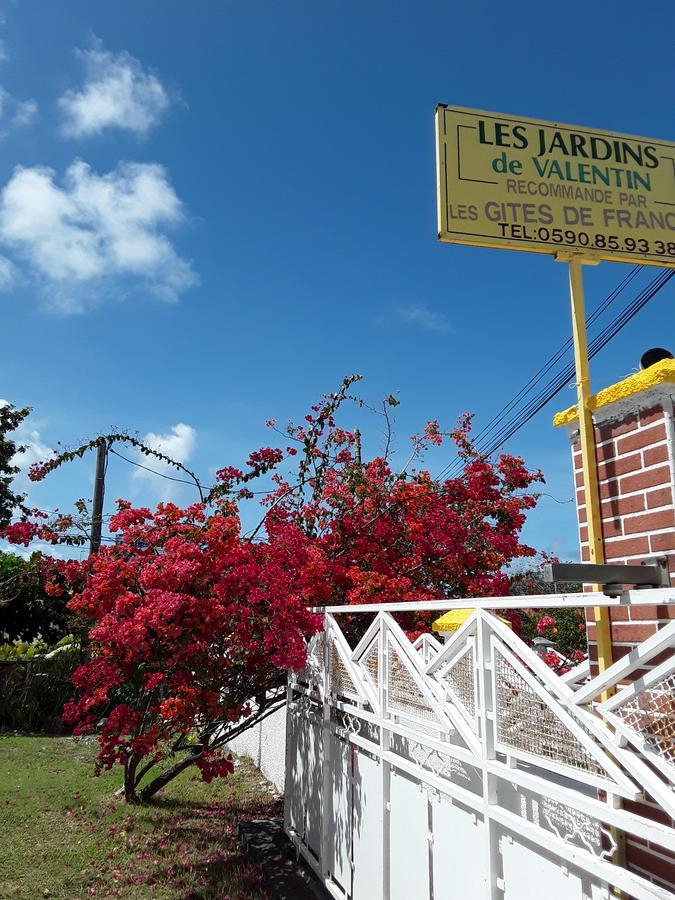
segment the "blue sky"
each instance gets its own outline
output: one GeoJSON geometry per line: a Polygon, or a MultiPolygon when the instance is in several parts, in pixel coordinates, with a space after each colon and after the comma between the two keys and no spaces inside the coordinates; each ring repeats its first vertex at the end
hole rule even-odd
{"type": "MultiPolygon", "coordinates": [[[[240,461],[247,450],[271,441],[264,420],[300,418],[321,391],[332,389],[348,371],[363,373],[362,395],[372,400],[399,390],[398,445],[432,416],[450,425],[463,410],[475,411],[477,428],[498,411],[570,334],[566,267],[537,255],[441,245],[436,238],[433,111],[440,102],[672,139],[672,4],[660,3],[637,23],[634,3],[544,3],[328,2],[76,2],[57,3],[16,2],[4,5],[0,177],[0,298],[3,328],[0,397],[34,407],[29,438],[34,456],[60,441],[68,445],[114,426],[161,438],[208,482],[215,467],[240,461]]],[[[593,385],[598,389],[634,371],[644,348],[673,341],[672,283],[593,361],[593,385]]],[[[507,445],[547,475],[547,493],[564,502],[572,497],[567,437],[551,428],[552,413],[575,400],[569,387],[507,445]]],[[[576,553],[574,505],[545,497],[525,528],[528,542],[570,558],[576,553]]],[[[33,503],[66,509],[75,497],[91,495],[92,459],[57,474],[30,493],[33,503]]],[[[152,504],[166,492],[168,483],[114,458],[109,468],[108,495],[152,504]]],[[[587,304],[592,310],[630,269],[606,262],[586,273],[587,304]]],[[[448,456],[437,452],[428,460],[431,471],[441,470],[448,456]]],[[[378,451],[377,427],[371,426],[367,451],[378,451]]],[[[186,501],[190,491],[177,487],[173,498],[186,501]]]]}

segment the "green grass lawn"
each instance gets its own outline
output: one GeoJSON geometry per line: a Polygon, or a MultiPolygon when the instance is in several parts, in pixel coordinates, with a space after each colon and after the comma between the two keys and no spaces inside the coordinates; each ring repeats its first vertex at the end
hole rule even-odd
{"type": "Polygon", "coordinates": [[[259,772],[245,760],[238,761],[234,775],[204,785],[188,769],[147,807],[131,807],[114,795],[121,782],[121,768],[95,777],[92,770],[98,743],[92,738],[0,736],[0,897],[55,898],[104,897],[145,898],[223,898],[231,900],[255,900],[266,897],[257,869],[241,854],[236,837],[237,825],[241,820],[280,814],[281,801],[271,793],[259,772]]]}

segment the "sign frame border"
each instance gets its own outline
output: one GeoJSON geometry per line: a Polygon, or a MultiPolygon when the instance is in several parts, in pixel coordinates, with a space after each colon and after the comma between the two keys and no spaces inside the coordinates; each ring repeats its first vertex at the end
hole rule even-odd
{"type": "MultiPolygon", "coordinates": [[[[448,229],[447,209],[450,199],[448,188],[447,135],[445,127],[445,111],[464,113],[507,121],[513,118],[518,122],[538,126],[554,127],[558,129],[641,142],[670,149],[675,149],[675,143],[618,132],[614,132],[521,116],[511,116],[484,110],[437,103],[435,111],[438,238],[439,242],[493,249],[512,250],[550,256],[573,255],[591,263],[603,261],[655,266],[662,268],[675,268],[675,257],[654,254],[649,256],[636,252],[579,247],[575,245],[555,244],[546,247],[526,239],[498,238],[491,235],[474,235],[448,229]]],[[[675,152],[673,162],[673,176],[675,179],[675,152]]]]}

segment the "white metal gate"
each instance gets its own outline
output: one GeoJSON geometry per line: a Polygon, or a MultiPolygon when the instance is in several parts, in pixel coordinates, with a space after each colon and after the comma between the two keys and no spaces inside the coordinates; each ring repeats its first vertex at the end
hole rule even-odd
{"type": "MultiPolygon", "coordinates": [[[[580,671],[560,678],[489,610],[509,607],[582,606],[578,595],[332,608],[324,613],[324,630],[310,641],[307,669],[289,678],[285,829],[334,897],[359,900],[521,900],[537,895],[550,900],[605,900],[619,888],[625,898],[673,898],[675,894],[624,867],[616,850],[622,834],[630,834],[666,856],[675,852],[675,621],[602,675],[578,685],[580,671]],[[405,609],[445,609],[461,606],[474,612],[445,645],[426,634],[411,644],[390,613],[405,609]],[[352,651],[335,617],[345,611],[377,613],[359,644],[352,651]],[[672,819],[668,825],[626,811],[621,803],[647,797],[672,819]],[[599,696],[609,687],[618,690],[606,703],[599,696]],[[650,670],[650,661],[665,659],[650,670]]],[[[617,601],[593,594],[593,602],[605,604],[675,604],[675,590],[628,592],[617,601]]]]}

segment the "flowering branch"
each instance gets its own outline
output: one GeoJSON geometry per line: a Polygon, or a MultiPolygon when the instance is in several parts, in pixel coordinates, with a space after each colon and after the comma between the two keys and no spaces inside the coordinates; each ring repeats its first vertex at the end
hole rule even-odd
{"type": "Polygon", "coordinates": [[[145,444],[135,436],[122,432],[115,431],[105,434],[101,434],[73,449],[69,450],[54,451],[54,456],[47,460],[35,463],[29,468],[28,477],[35,482],[43,480],[47,474],[54,471],[65,463],[84,456],[88,452],[95,450],[103,444],[109,448],[116,443],[128,445],[140,451],[142,455],[153,457],[182,472],[189,476],[197,488],[201,501],[204,501],[203,487],[194,472],[189,469],[182,463],[175,460],[166,454],[145,444]]]}
{"type": "MultiPolygon", "coordinates": [[[[116,542],[63,572],[71,611],[88,621],[90,658],[74,674],[77,695],[64,712],[77,734],[95,730],[101,721],[99,768],[123,765],[125,797],[132,802],[144,801],[192,764],[198,767],[204,780],[229,774],[233,768],[224,748],[228,740],[282,705],[287,671],[305,667],[307,643],[322,623],[308,608],[333,603],[394,602],[507,593],[508,580],[503,569],[514,559],[532,556],[534,551],[519,541],[526,514],[536,501],[529,488],[542,477],[526,468],[521,458],[504,455],[493,462],[477,453],[470,438],[470,417],[463,417],[454,431],[443,432],[434,419],[412,441],[411,458],[401,471],[394,471],[388,459],[393,435],[388,411],[399,403],[391,396],[382,404],[386,433],[385,455],[363,459],[358,433],[341,427],[336,420],[360,376],[352,375],[311,409],[302,423],[286,427],[287,447],[263,447],[251,453],[242,468],[227,466],[217,471],[217,485],[204,495],[195,475],[202,500],[184,508],[165,502],[153,510],[121,501],[108,524],[116,542]],[[465,466],[461,477],[438,482],[427,471],[410,469],[411,462],[446,440],[453,440],[465,466]],[[260,498],[265,514],[251,533],[242,533],[238,504],[253,497],[252,482],[270,476],[273,487],[260,498]]],[[[78,523],[67,515],[48,523],[38,517],[11,525],[16,540],[74,534],[78,523]]],[[[61,453],[34,473],[38,478],[105,441],[124,441],[141,450],[141,443],[129,435],[114,433],[61,453]]],[[[411,630],[421,622],[400,616],[401,624],[411,630]]],[[[171,463],[165,455],[146,447],[146,453],[171,463]]]]}

